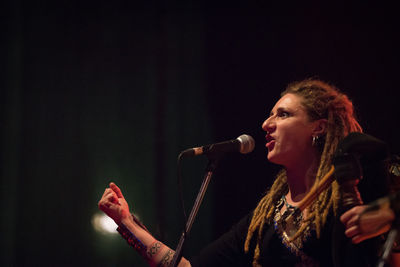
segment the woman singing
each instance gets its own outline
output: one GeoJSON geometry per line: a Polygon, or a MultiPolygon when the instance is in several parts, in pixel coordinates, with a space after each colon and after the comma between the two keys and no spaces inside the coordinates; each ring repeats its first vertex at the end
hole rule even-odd
{"type": "MultiPolygon", "coordinates": [[[[281,170],[276,176],[274,183],[254,209],[228,232],[206,247],[194,258],[189,261],[183,257],[178,266],[373,266],[378,253],[375,240],[368,240],[355,246],[344,234],[344,226],[339,220],[340,201],[341,195],[338,184],[335,180],[306,208],[300,211],[296,207],[310,191],[314,184],[322,179],[332,166],[332,158],[339,142],[351,132],[361,132],[362,128],[355,118],[352,102],[335,87],[316,79],[308,79],[303,81],[292,83],[282,92],[281,96],[262,125],[262,129],[266,132],[267,157],[270,162],[282,166],[281,170]],[[291,219],[287,220],[289,214],[291,219]]],[[[104,193],[98,206],[119,225],[119,231],[152,266],[168,266],[172,259],[174,252],[154,237],[132,217],[128,206],[120,190],[115,184],[111,183],[104,193]]]]}

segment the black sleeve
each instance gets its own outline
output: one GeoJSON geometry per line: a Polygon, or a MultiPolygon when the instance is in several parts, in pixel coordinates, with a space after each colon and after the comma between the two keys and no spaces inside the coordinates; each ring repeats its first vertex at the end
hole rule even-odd
{"type": "Polygon", "coordinates": [[[221,267],[226,266],[251,266],[252,259],[252,255],[248,255],[244,253],[244,243],[246,238],[249,225],[252,217],[252,213],[250,213],[231,228],[231,230],[223,235],[203,249],[199,254],[190,261],[193,267],[208,267],[217,266],[221,267]]]}

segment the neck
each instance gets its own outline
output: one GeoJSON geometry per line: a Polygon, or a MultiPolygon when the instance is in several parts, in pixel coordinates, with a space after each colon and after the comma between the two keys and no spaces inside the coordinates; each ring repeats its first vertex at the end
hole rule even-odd
{"type": "Polygon", "coordinates": [[[311,188],[314,184],[319,164],[319,157],[315,156],[308,160],[303,160],[300,164],[296,164],[296,166],[291,168],[286,168],[287,175],[287,179],[288,187],[289,191],[286,197],[290,204],[295,204],[303,199],[307,194],[311,188]]]}

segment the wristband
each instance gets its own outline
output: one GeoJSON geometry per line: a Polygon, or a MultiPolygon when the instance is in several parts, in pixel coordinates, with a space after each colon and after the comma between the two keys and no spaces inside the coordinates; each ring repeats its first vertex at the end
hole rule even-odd
{"type": "Polygon", "coordinates": [[[147,250],[147,246],[142,243],[125,225],[121,223],[118,227],[117,230],[121,236],[125,239],[130,246],[131,246],[143,256],[146,256],[147,250]]]}

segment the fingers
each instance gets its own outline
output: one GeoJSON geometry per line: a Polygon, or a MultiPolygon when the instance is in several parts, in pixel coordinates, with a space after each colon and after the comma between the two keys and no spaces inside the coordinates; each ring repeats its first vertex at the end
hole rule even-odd
{"type": "Polygon", "coordinates": [[[104,211],[105,209],[109,208],[113,205],[119,205],[119,203],[117,195],[114,191],[109,188],[106,188],[104,192],[102,197],[98,203],[98,206],[100,210],[104,211]]]}
{"type": "Polygon", "coordinates": [[[371,236],[367,235],[361,231],[358,225],[355,225],[349,228],[345,231],[345,235],[349,238],[351,238],[352,243],[357,244],[369,238],[371,236]]]}
{"type": "Polygon", "coordinates": [[[355,214],[354,209],[353,207],[352,209],[351,209],[347,211],[342,215],[341,214],[340,220],[342,223],[346,225],[347,221],[355,214]]]}
{"type": "Polygon", "coordinates": [[[354,207],[343,214],[340,218],[341,222],[347,226],[347,224],[354,225],[354,224],[359,218],[359,216],[366,207],[365,205],[361,206],[358,206],[354,207]]]}
{"type": "Polygon", "coordinates": [[[365,240],[379,235],[384,233],[390,229],[390,223],[386,224],[384,212],[380,211],[378,215],[372,212],[367,213],[370,216],[363,215],[361,220],[361,215],[367,206],[358,206],[351,209],[342,215],[340,219],[346,228],[345,235],[352,240],[352,243],[357,244],[365,240]],[[381,224],[383,220],[385,223],[381,224]]]}
{"type": "Polygon", "coordinates": [[[357,235],[357,234],[361,234],[360,233],[359,227],[355,225],[355,226],[350,227],[345,230],[345,235],[350,238],[351,238],[357,235]]]}
{"type": "Polygon", "coordinates": [[[359,217],[361,217],[357,214],[355,215],[354,215],[348,220],[347,221],[345,224],[346,228],[350,228],[356,226],[360,225],[359,224],[359,217]]]}
{"type": "Polygon", "coordinates": [[[124,197],[120,189],[115,183],[111,182],[109,186],[110,186],[110,187],[116,194],[118,198],[124,198],[124,197]]]}
{"type": "Polygon", "coordinates": [[[361,233],[356,235],[352,237],[352,243],[357,244],[363,241],[380,235],[390,230],[390,225],[387,225],[380,230],[375,232],[367,233],[361,233]]]}
{"type": "Polygon", "coordinates": [[[365,208],[365,206],[356,206],[344,213],[340,218],[341,222],[345,225],[346,230],[345,231],[345,235],[349,238],[351,238],[353,243],[356,244],[366,239],[362,236],[362,232],[359,226],[359,221],[360,215],[365,208]]]}
{"type": "Polygon", "coordinates": [[[352,239],[352,243],[354,244],[357,244],[369,238],[370,237],[358,235],[356,237],[355,235],[352,239]]]}
{"type": "Polygon", "coordinates": [[[109,188],[106,189],[107,193],[105,195],[105,199],[106,199],[111,202],[115,204],[118,204],[118,197],[116,193],[112,190],[109,188]]]}

